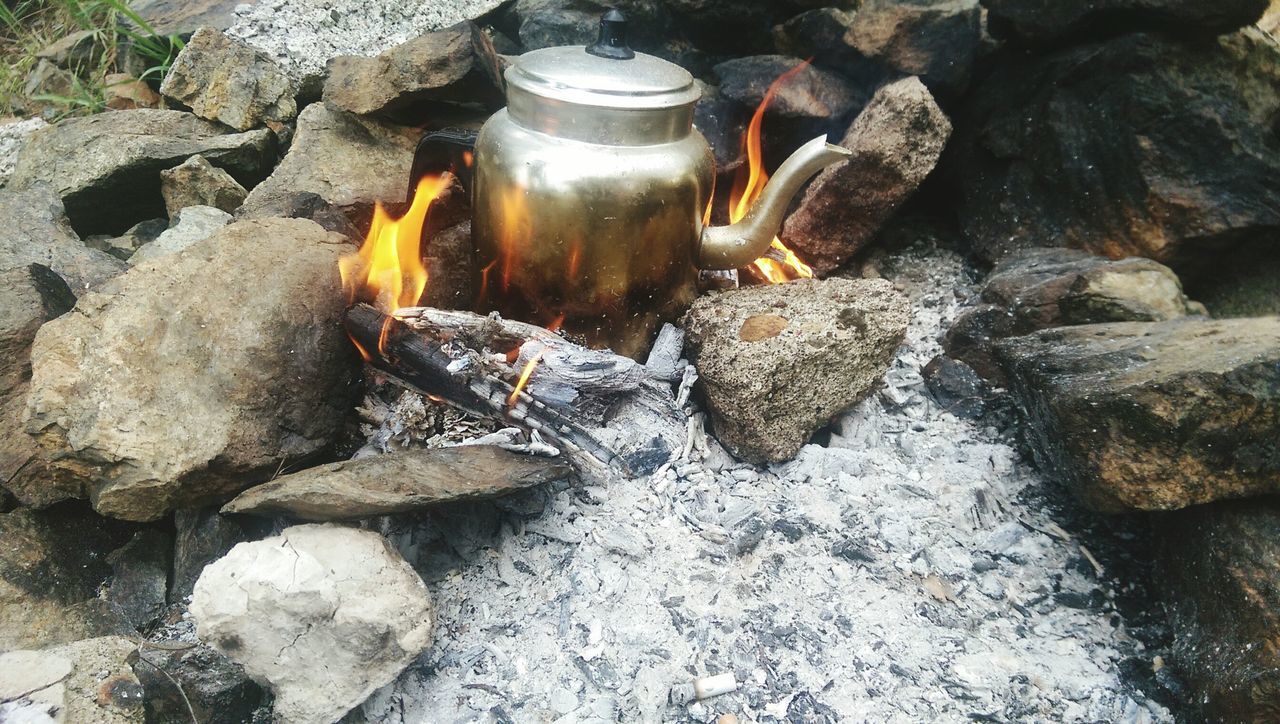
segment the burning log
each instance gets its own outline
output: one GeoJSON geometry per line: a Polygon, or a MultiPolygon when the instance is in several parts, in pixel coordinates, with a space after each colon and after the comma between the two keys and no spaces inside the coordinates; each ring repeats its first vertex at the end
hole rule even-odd
{"type": "Polygon", "coordinates": [[[420,307],[399,309],[389,316],[364,303],[348,308],[343,324],[368,361],[401,385],[474,414],[523,428],[536,441],[539,437],[560,448],[582,473],[606,481],[614,470],[626,475],[648,475],[681,451],[688,419],[672,391],[671,380],[685,373],[677,367],[681,334],[664,333],[654,355],[654,370],[611,352],[585,348],[539,326],[466,312],[420,307]]]}

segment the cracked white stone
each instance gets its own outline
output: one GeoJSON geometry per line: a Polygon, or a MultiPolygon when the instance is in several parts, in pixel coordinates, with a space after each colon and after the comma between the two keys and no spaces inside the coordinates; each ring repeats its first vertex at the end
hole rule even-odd
{"type": "Polygon", "coordinates": [[[206,568],[196,583],[190,610],[197,623],[197,637],[242,665],[249,675],[274,690],[276,718],[291,724],[331,723],[365,700],[376,689],[394,680],[430,644],[435,617],[426,586],[404,559],[377,533],[330,524],[293,526],[268,539],[238,544],[223,558],[206,568]]]}

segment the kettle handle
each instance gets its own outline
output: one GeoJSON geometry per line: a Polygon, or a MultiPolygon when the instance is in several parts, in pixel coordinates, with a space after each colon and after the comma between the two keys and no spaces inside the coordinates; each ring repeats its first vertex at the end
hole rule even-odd
{"type": "Polygon", "coordinates": [[[448,128],[426,133],[417,144],[409,177],[407,199],[411,200],[416,191],[418,181],[425,175],[449,172],[459,179],[468,196],[471,196],[473,185],[474,153],[478,131],[458,128],[448,128]]]}

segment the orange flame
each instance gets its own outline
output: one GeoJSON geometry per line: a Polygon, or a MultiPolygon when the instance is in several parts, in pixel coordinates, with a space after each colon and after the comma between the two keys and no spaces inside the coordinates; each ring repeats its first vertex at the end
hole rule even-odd
{"type": "Polygon", "coordinates": [[[514,406],[516,403],[521,392],[527,384],[534,370],[541,360],[546,350],[545,347],[537,352],[525,365],[512,392],[507,400],[508,406],[514,406]]]}
{"type": "MultiPolygon", "coordinates": [[[[742,144],[747,157],[747,165],[739,170],[730,196],[729,213],[730,223],[735,223],[743,218],[761,194],[769,178],[764,169],[762,149],[762,124],[765,111],[782,85],[805,69],[810,63],[805,60],[773,81],[755,112],[742,139],[742,144]]],[[[775,237],[772,242],[772,249],[770,254],[754,261],[748,270],[768,283],[782,283],[800,278],[813,278],[813,269],[799,259],[796,254],[775,237]]]]}

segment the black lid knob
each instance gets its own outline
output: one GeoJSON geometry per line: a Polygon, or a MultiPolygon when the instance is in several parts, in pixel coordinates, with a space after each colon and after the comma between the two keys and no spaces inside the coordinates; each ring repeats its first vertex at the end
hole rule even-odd
{"type": "Polygon", "coordinates": [[[635,53],[627,44],[627,20],[624,14],[616,9],[611,9],[601,17],[599,35],[597,41],[585,49],[587,53],[600,57],[621,60],[631,59],[635,57],[635,53]]]}

